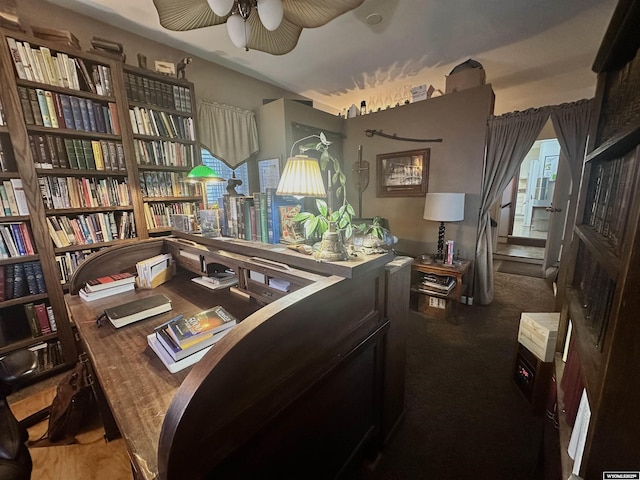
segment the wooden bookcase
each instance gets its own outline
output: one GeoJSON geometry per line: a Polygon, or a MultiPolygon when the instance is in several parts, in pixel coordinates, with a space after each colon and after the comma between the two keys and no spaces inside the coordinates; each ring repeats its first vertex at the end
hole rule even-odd
{"type": "Polygon", "coordinates": [[[129,121],[133,133],[131,158],[135,158],[138,175],[133,184],[141,192],[142,212],[140,227],[141,236],[170,233],[171,229],[170,214],[197,215],[202,197],[201,185],[185,180],[186,174],[196,165],[201,164],[201,156],[196,125],[195,98],[193,84],[185,80],[176,79],[131,66],[124,66],[124,83],[128,105],[129,121]]]}
{"type": "Polygon", "coordinates": [[[199,185],[181,181],[192,167],[202,163],[197,135],[193,84],[130,66],[112,58],[84,52],[66,45],[45,41],[18,31],[0,29],[0,98],[4,119],[0,126],[1,161],[0,182],[21,180],[29,214],[0,216],[0,234],[3,223],[25,223],[33,244],[34,254],[0,258],[0,267],[4,270],[21,264],[40,263],[47,292],[0,301],[0,321],[11,325],[9,338],[0,337],[0,355],[23,348],[31,348],[44,342],[54,344],[62,353],[59,366],[49,371],[54,372],[74,364],[76,360],[75,336],[63,301],[68,281],[78,265],[93,253],[106,247],[134,242],[152,235],[171,232],[168,212],[196,214],[202,197],[199,185]],[[35,337],[30,330],[24,307],[28,303],[43,303],[55,313],[57,332],[35,337]],[[165,228],[148,228],[145,219],[145,205],[153,205],[165,214],[165,228]],[[29,60],[26,44],[41,71],[22,70],[14,60],[13,46],[29,60]],[[131,124],[138,110],[145,112],[144,126],[155,130],[140,132],[138,124],[131,124]],[[141,193],[141,179],[145,188],[149,177],[157,190],[150,195],[141,193]],[[42,116],[50,110],[55,113],[46,118],[42,116]]]}
{"type": "MultiPolygon", "coordinates": [[[[569,262],[569,283],[563,303],[562,319],[572,321],[574,342],[591,410],[591,416],[580,475],[586,479],[602,478],[602,471],[638,470],[640,466],[636,438],[640,423],[640,386],[634,379],[640,365],[640,324],[638,318],[640,303],[638,288],[640,277],[640,251],[639,238],[640,196],[638,190],[640,178],[640,56],[637,49],[640,44],[640,2],[636,0],[620,0],[593,67],[598,74],[594,116],[580,189],[577,213],[570,250],[564,261],[569,262]]],[[[565,456],[567,445],[561,445],[565,456]]]]}

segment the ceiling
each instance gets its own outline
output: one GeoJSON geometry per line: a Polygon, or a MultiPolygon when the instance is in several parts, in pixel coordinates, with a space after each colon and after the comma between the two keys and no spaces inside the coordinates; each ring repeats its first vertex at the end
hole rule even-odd
{"type": "Polygon", "coordinates": [[[457,65],[471,58],[481,63],[496,95],[496,114],[587,98],[594,95],[596,78],[591,67],[617,0],[367,0],[361,6],[322,27],[304,30],[295,49],[284,56],[274,56],[258,51],[245,51],[234,46],[229,39],[224,24],[187,32],[171,32],[161,27],[152,0],[47,0],[53,3],[183,50],[312,99],[316,107],[334,113],[344,111],[352,104],[359,105],[362,100],[378,103],[388,98],[395,99],[407,86],[432,85],[437,90],[445,91],[445,77],[457,65]],[[382,22],[376,25],[368,25],[366,18],[373,13],[381,14],[382,22]]]}

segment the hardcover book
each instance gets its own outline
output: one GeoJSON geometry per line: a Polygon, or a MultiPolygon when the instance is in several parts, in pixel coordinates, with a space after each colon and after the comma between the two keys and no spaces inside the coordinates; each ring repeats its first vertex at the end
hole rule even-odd
{"type": "Polygon", "coordinates": [[[135,274],[127,272],[105,276],[87,281],[85,287],[88,292],[95,292],[111,288],[122,285],[131,284],[135,283],[135,274]]]}
{"type": "Polygon", "coordinates": [[[187,345],[181,348],[170,335],[167,330],[167,325],[163,324],[155,329],[156,339],[171,357],[175,361],[179,361],[189,356],[215,344],[232,329],[228,328],[201,340],[187,345]]]}
{"type": "Polygon", "coordinates": [[[79,295],[83,301],[90,302],[104,298],[114,295],[131,291],[135,291],[135,286],[132,282],[128,284],[123,284],[102,290],[100,290],[93,292],[88,291],[86,286],[79,290],[79,295]]]}
{"type": "Polygon", "coordinates": [[[176,343],[181,348],[193,343],[195,340],[209,337],[219,332],[236,325],[237,319],[221,306],[217,306],[186,318],[182,317],[167,324],[167,331],[176,343]]]}
{"type": "Polygon", "coordinates": [[[144,297],[127,303],[110,308],[105,309],[105,314],[114,327],[119,328],[134,322],[172,310],[171,301],[167,296],[161,294],[144,297]]]}

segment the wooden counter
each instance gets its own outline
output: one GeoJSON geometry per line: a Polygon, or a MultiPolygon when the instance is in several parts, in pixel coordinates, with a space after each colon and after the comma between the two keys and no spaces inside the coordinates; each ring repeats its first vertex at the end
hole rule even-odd
{"type": "MultiPolygon", "coordinates": [[[[395,375],[403,375],[404,341],[396,332],[392,347],[385,353],[385,343],[390,324],[385,304],[398,305],[399,299],[408,298],[408,262],[401,278],[407,278],[406,285],[387,291],[385,266],[391,256],[358,259],[348,277],[326,274],[327,269],[348,267],[286,260],[297,267],[316,266],[318,271],[309,274],[310,283],[267,305],[229,292],[207,290],[188,281],[195,273],[183,269],[169,282],[153,290],[136,291],[89,303],[67,294],[67,304],[117,424],[127,444],[138,478],[200,478],[215,474],[216,479],[277,475],[283,478],[336,478],[357,467],[366,452],[377,452],[401,416],[404,383],[395,379],[392,393],[385,384],[384,371],[392,357],[395,375]],[[146,337],[156,326],[180,313],[193,313],[220,304],[242,321],[193,367],[171,375],[147,344],[146,337]],[[173,311],[117,329],[109,325],[98,328],[94,318],[107,307],[155,293],[165,293],[172,301],[173,311]]],[[[95,258],[103,270],[122,257],[117,248],[95,258]]],[[[257,245],[248,249],[227,243],[226,253],[255,256],[257,245]]],[[[85,270],[97,276],[103,273],[90,265],[85,270]]],[[[391,315],[402,315],[405,309],[394,307],[391,315]]],[[[198,246],[210,249],[214,246],[204,242],[198,246]]],[[[270,259],[280,262],[286,258],[275,256],[270,259]]]]}

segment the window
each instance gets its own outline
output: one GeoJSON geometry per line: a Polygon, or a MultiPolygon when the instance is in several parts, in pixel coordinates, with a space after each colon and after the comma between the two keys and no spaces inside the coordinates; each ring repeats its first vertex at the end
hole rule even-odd
{"type": "MultiPolygon", "coordinates": [[[[236,178],[242,181],[242,184],[234,189],[240,194],[249,195],[249,191],[248,168],[247,163],[244,163],[234,170],[228,166],[222,161],[213,156],[209,151],[203,148],[201,151],[202,155],[203,164],[212,168],[221,176],[226,179],[231,179],[234,173],[236,178]]],[[[210,206],[217,202],[226,192],[227,182],[221,182],[217,183],[211,183],[207,184],[207,201],[210,206]]]]}

